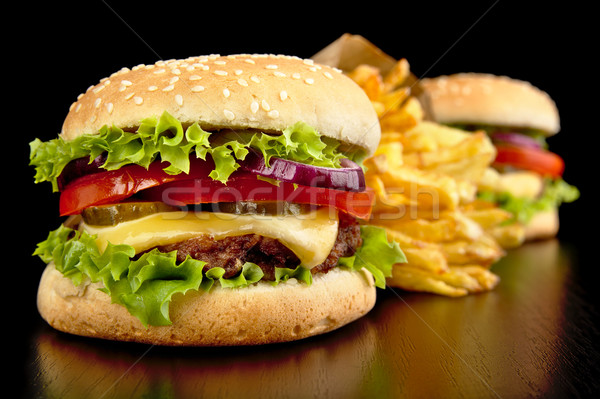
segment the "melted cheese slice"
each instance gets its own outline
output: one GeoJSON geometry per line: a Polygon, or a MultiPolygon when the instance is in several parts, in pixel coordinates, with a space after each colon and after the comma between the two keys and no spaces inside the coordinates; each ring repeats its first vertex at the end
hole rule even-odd
{"type": "Polygon", "coordinates": [[[329,207],[325,207],[302,215],[273,216],[251,215],[239,215],[211,212],[165,212],[157,213],[138,219],[120,223],[115,226],[93,226],[81,223],[80,228],[93,235],[97,235],[97,243],[100,250],[104,251],[108,242],[115,244],[126,244],[134,247],[137,253],[162,245],[177,243],[201,235],[209,235],[217,240],[232,236],[255,234],[276,239],[295,253],[304,267],[311,268],[320,264],[327,258],[337,238],[338,226],[337,214],[332,215],[329,207]]]}
{"type": "Polygon", "coordinates": [[[492,168],[488,168],[485,173],[480,185],[480,189],[493,191],[498,193],[507,192],[518,198],[523,198],[534,199],[538,197],[543,190],[544,183],[541,175],[537,173],[528,171],[517,171],[504,173],[500,173],[492,168]]]}

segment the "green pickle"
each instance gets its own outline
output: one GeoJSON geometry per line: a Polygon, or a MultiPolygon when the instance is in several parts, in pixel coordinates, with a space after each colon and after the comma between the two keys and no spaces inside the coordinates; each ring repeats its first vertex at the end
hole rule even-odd
{"type": "Polygon", "coordinates": [[[162,202],[147,202],[141,201],[139,202],[127,202],[89,207],[83,210],[81,214],[83,220],[87,225],[109,226],[113,226],[119,223],[140,218],[146,216],[156,213],[161,212],[178,211],[180,208],[168,205],[162,202]]]}
{"type": "MultiPolygon", "coordinates": [[[[84,222],[89,225],[104,226],[113,226],[119,223],[137,219],[159,212],[172,212],[186,209],[168,205],[162,202],[140,201],[138,202],[128,202],[88,207],[82,211],[81,216],[84,222]]],[[[203,211],[220,212],[241,215],[249,214],[262,215],[300,215],[309,212],[316,207],[308,204],[300,204],[284,202],[263,202],[241,201],[239,202],[226,202],[210,204],[203,204],[195,206],[195,211],[203,211]]]]}

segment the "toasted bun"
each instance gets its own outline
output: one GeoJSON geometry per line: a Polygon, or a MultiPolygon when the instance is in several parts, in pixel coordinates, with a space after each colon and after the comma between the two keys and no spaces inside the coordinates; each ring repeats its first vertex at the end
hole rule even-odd
{"type": "Polygon", "coordinates": [[[548,94],[527,82],[510,78],[505,76],[497,76],[489,74],[469,73],[462,73],[452,75],[423,79],[421,85],[423,91],[422,100],[432,119],[437,122],[445,124],[460,123],[537,129],[549,136],[557,133],[560,129],[560,120],[556,105],[548,94]]]}
{"type": "Polygon", "coordinates": [[[68,140],[83,134],[95,134],[104,125],[113,125],[127,130],[136,128],[145,117],[158,116],[167,111],[186,125],[196,122],[204,129],[258,129],[268,132],[279,132],[301,120],[318,130],[322,135],[337,139],[346,144],[361,147],[371,155],[380,141],[380,129],[377,116],[367,96],[357,84],[338,70],[295,57],[268,55],[232,55],[197,57],[180,60],[160,61],[153,65],[140,65],[130,69],[124,68],[89,89],[72,105],[62,128],[61,136],[68,140]]]}
{"type": "Polygon", "coordinates": [[[61,331],[79,335],[114,340],[136,342],[170,346],[206,346],[253,345],[296,340],[331,331],[353,321],[366,314],[375,305],[376,291],[372,275],[364,269],[360,272],[336,268],[325,274],[315,274],[312,285],[308,286],[293,279],[275,286],[263,281],[247,288],[233,289],[213,288],[209,293],[195,291],[173,297],[170,307],[171,326],[151,326],[147,329],[123,307],[112,303],[108,295],[98,290],[100,284],[84,284],[78,287],[56,270],[51,262],[43,272],[38,291],[38,308],[41,315],[51,326],[61,331]]]}
{"type": "Polygon", "coordinates": [[[559,228],[559,216],[557,207],[553,209],[536,213],[525,227],[525,240],[530,241],[541,240],[551,238],[557,235],[559,228]]]}

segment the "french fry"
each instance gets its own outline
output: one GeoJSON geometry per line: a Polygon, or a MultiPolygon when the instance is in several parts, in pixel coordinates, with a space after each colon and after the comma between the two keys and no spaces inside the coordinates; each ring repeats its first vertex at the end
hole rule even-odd
{"type": "Polygon", "coordinates": [[[426,292],[453,297],[459,297],[467,295],[470,293],[477,293],[491,290],[497,285],[500,278],[486,269],[476,265],[472,266],[450,267],[447,272],[438,274],[425,271],[414,267],[397,265],[394,269],[393,277],[388,280],[388,285],[395,286],[410,291],[415,291],[426,292]]]}
{"type": "Polygon", "coordinates": [[[389,93],[404,85],[410,75],[410,65],[406,59],[400,59],[385,76],[383,79],[384,87],[386,93],[389,93]]]}
{"type": "Polygon", "coordinates": [[[347,75],[358,84],[372,101],[377,101],[380,97],[383,91],[383,81],[378,69],[375,67],[364,64],[361,64],[347,75]]]}

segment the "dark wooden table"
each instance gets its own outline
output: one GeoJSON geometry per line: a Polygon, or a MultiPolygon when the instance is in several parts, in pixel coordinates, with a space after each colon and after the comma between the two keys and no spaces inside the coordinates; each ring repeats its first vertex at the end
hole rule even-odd
{"type": "Polygon", "coordinates": [[[595,324],[598,315],[594,305],[594,284],[580,253],[574,246],[553,240],[525,245],[511,253],[493,268],[503,279],[494,292],[454,299],[431,295],[388,290],[380,291],[376,307],[364,318],[332,333],[293,343],[241,348],[168,348],[134,344],[107,342],[65,335],[54,331],[39,320],[34,325],[24,358],[27,382],[25,397],[56,398],[351,398],[432,398],[463,397],[467,398],[590,397],[600,395],[599,373],[600,335],[595,324]]]}

